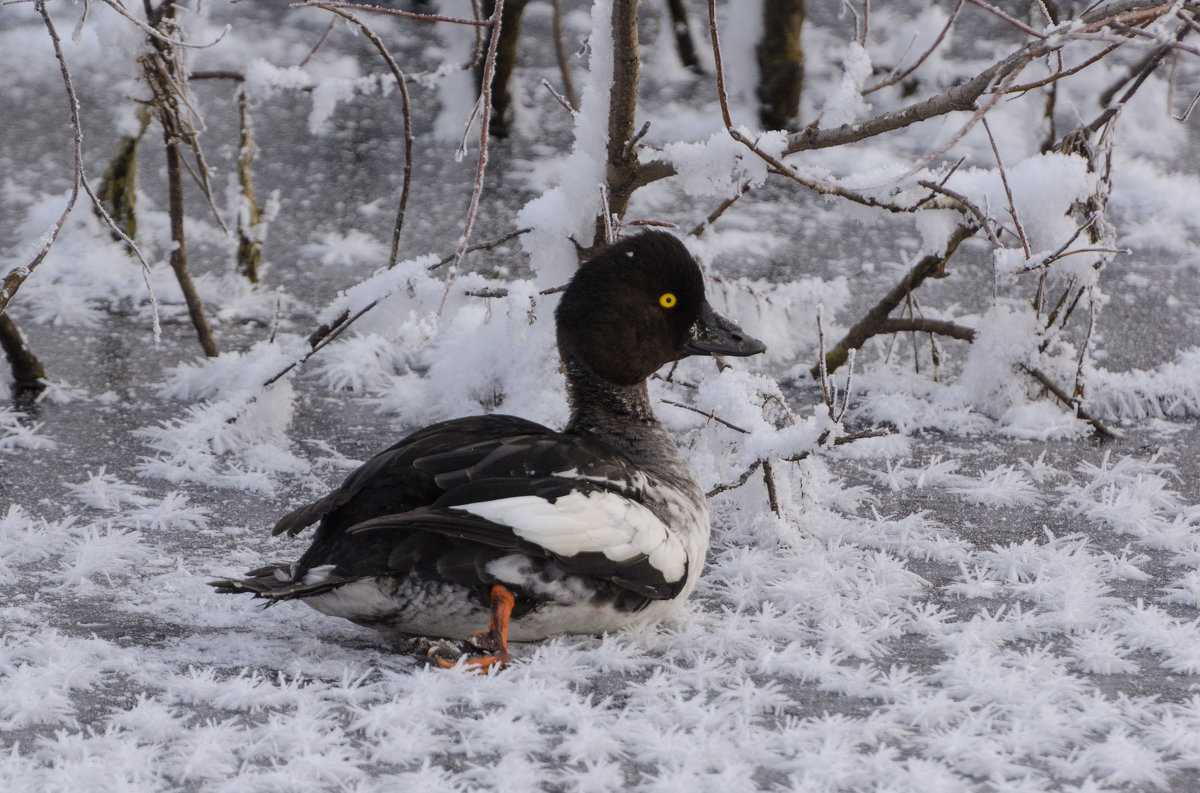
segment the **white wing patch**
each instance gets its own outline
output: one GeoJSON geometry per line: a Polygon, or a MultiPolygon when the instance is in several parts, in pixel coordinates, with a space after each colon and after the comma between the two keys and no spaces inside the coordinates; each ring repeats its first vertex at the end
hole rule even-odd
{"type": "Polygon", "coordinates": [[[582,553],[600,553],[614,562],[627,561],[645,553],[651,565],[661,572],[667,582],[683,579],[687,566],[687,552],[677,536],[652,512],[643,505],[611,492],[595,491],[587,493],[571,493],[552,502],[536,496],[523,496],[459,505],[452,508],[473,514],[498,524],[510,527],[518,537],[537,544],[558,555],[567,557],[582,553]]]}

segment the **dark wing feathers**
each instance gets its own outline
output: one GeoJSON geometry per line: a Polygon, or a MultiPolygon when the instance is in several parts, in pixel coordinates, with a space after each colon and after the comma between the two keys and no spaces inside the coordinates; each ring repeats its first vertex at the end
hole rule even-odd
{"type": "MultiPolygon", "coordinates": [[[[566,436],[526,420],[507,415],[450,420],[422,429],[375,456],[351,473],[339,488],[318,501],[295,510],[278,521],[273,532],[295,534],[321,520],[314,543],[296,564],[296,579],[318,565],[335,564],[331,580],[342,581],[400,571],[472,586],[494,583],[485,566],[512,552],[555,562],[564,572],[610,582],[636,596],[654,599],[675,597],[687,578],[668,583],[644,554],[617,563],[598,552],[582,552],[564,557],[517,536],[511,528],[454,508],[459,505],[530,495],[552,501],[571,492],[604,490],[637,499],[633,467],[600,443],[576,436],[566,436]],[[587,479],[552,476],[572,472],[587,479]]],[[[299,597],[305,585],[295,584],[299,597]]]]}
{"type": "Polygon", "coordinates": [[[479,439],[497,440],[508,436],[535,433],[545,434],[554,432],[543,426],[521,418],[503,415],[452,420],[429,426],[410,435],[373,457],[349,475],[339,488],[317,501],[292,511],[277,522],[272,534],[296,535],[308,526],[348,505],[354,505],[338,524],[344,527],[375,515],[406,510],[431,502],[442,490],[430,476],[422,476],[422,469],[413,464],[419,459],[436,457],[444,451],[481,445],[479,439]],[[367,497],[360,503],[355,503],[361,494],[367,497]]]}

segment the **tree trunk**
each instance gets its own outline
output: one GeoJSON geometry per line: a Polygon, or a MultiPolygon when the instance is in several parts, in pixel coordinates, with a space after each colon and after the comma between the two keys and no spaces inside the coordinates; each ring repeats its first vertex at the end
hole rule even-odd
{"type": "Polygon", "coordinates": [[[6,313],[0,313],[0,349],[4,350],[10,364],[17,391],[30,392],[41,391],[45,386],[45,372],[43,366],[25,342],[16,325],[6,313]]]}
{"type": "Polygon", "coordinates": [[[609,117],[607,155],[610,211],[619,218],[624,216],[635,185],[638,163],[636,152],[629,142],[634,138],[639,82],[638,0],[614,0],[612,15],[614,58],[609,117]]]}
{"type": "MultiPolygon", "coordinates": [[[[501,18],[500,39],[496,56],[495,72],[492,81],[492,114],[489,133],[498,138],[504,138],[508,135],[512,121],[512,93],[510,85],[517,62],[520,22],[527,0],[505,0],[501,18]]],[[[495,11],[495,0],[484,0],[484,15],[489,18],[495,11]]],[[[477,74],[481,83],[483,77],[481,65],[477,74]]]]}
{"type": "Polygon", "coordinates": [[[756,49],[760,75],[757,93],[760,104],[759,113],[761,122],[767,129],[785,129],[798,114],[800,95],[804,72],[801,33],[805,16],[805,0],[763,0],[762,10],[764,26],[762,39],[756,49]]]}
{"type": "Polygon", "coordinates": [[[201,346],[207,357],[217,357],[219,353],[200,298],[188,270],[184,232],[184,203],[181,159],[177,142],[168,132],[164,130],[168,177],[169,210],[172,245],[170,264],[175,273],[201,346]]]}

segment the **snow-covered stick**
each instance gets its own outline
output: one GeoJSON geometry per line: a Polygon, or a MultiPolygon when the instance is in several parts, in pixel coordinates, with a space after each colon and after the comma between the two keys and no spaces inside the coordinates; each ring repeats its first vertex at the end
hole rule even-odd
{"type": "MultiPolygon", "coordinates": [[[[781,156],[806,150],[835,147],[864,140],[923,121],[957,111],[977,111],[976,102],[989,91],[995,94],[1022,92],[1030,86],[1012,84],[1012,78],[1031,62],[1061,48],[1072,40],[1084,40],[1110,28],[1125,32],[1130,25],[1147,23],[1172,13],[1175,4],[1152,0],[1134,0],[1130,2],[1091,7],[1077,18],[1063,23],[1054,38],[1046,39],[1043,34],[1034,34],[1034,40],[996,62],[973,77],[938,95],[898,110],[888,111],[860,122],[824,129],[814,126],[789,134],[788,143],[781,156]]],[[[1075,72],[1067,70],[1053,79],[1059,79],[1075,72]]],[[[1054,81],[1048,78],[1036,85],[1054,81]]],[[[994,96],[985,111],[996,101],[994,96]]]]}
{"type": "Polygon", "coordinates": [[[1079,398],[1071,396],[1065,390],[1038,367],[1020,363],[1019,368],[1042,385],[1056,397],[1061,403],[1075,411],[1075,415],[1091,424],[1098,434],[1107,438],[1114,438],[1118,435],[1107,426],[1105,422],[1086,409],[1079,398]]]}
{"type": "MultiPolygon", "coordinates": [[[[386,299],[391,296],[393,292],[388,292],[377,297],[354,313],[346,311],[331,323],[322,325],[307,338],[308,350],[263,382],[264,388],[272,384],[297,367],[302,365],[339,336],[351,325],[386,299]]],[[[470,245],[469,252],[493,249],[529,232],[530,228],[522,228],[491,241],[470,245]]],[[[457,252],[443,258],[427,269],[431,272],[457,259],[457,252]]],[[[562,290],[558,286],[552,289],[543,290],[542,294],[548,294],[562,290]]],[[[494,296],[504,296],[498,293],[494,296]]]]}

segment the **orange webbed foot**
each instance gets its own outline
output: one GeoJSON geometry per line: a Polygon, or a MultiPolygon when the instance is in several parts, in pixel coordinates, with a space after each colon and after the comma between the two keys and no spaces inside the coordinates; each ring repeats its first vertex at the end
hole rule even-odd
{"type": "MultiPolygon", "coordinates": [[[[470,641],[477,649],[494,651],[489,654],[467,658],[462,664],[482,674],[489,674],[492,668],[503,669],[508,665],[510,658],[507,646],[507,636],[515,598],[502,584],[494,584],[490,592],[491,616],[487,630],[474,634],[470,641]]],[[[453,668],[458,663],[436,655],[433,659],[443,668],[453,668]]]]}

